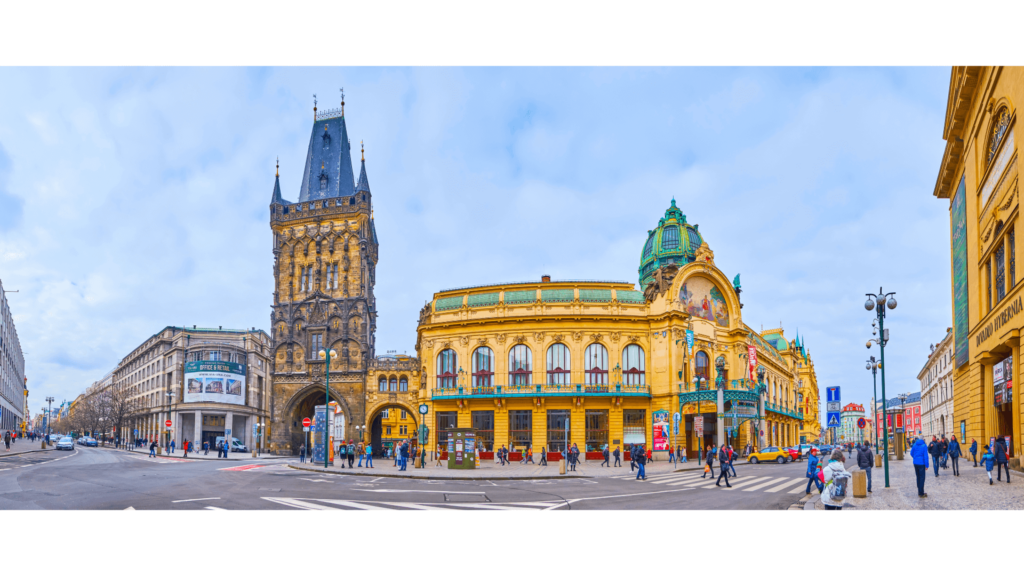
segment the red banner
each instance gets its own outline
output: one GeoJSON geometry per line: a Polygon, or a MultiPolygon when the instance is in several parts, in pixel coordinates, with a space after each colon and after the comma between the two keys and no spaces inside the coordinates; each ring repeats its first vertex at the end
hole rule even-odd
{"type": "Polygon", "coordinates": [[[749,378],[753,381],[757,381],[756,380],[757,353],[755,345],[748,345],[748,349],[749,367],[750,374],[749,378]]]}

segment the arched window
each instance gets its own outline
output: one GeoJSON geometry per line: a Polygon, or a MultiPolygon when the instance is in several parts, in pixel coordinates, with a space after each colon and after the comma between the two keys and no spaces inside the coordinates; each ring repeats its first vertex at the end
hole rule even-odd
{"type": "Polygon", "coordinates": [[[1010,116],[1007,108],[1003,107],[993,116],[994,120],[990,134],[988,146],[987,163],[991,163],[1004,137],[1008,127],[1010,116]]]}
{"type": "Polygon", "coordinates": [[[489,347],[481,346],[474,351],[472,358],[472,375],[473,381],[472,386],[477,387],[489,387],[493,386],[493,372],[494,368],[493,353],[489,347]]]}
{"type": "Polygon", "coordinates": [[[509,385],[519,386],[520,385],[530,385],[532,381],[532,354],[530,348],[522,344],[518,344],[511,349],[509,353],[509,385]]]}
{"type": "Polygon", "coordinates": [[[403,376],[404,377],[400,378],[399,385],[399,391],[402,392],[407,392],[408,390],[408,380],[407,378],[403,376]]]}
{"type": "Polygon", "coordinates": [[[708,355],[702,351],[698,351],[695,356],[695,377],[701,378],[710,382],[709,373],[709,366],[710,364],[708,355]]]}
{"type": "Polygon", "coordinates": [[[679,230],[678,226],[671,225],[665,227],[662,233],[662,239],[661,248],[666,251],[678,249],[680,238],[679,230]]]}
{"type": "Polygon", "coordinates": [[[458,359],[455,350],[447,349],[440,352],[437,358],[437,388],[455,388],[458,368],[458,359]]]}
{"type": "Polygon", "coordinates": [[[382,376],[379,381],[378,390],[379,391],[384,393],[387,389],[387,382],[386,378],[382,376]]]}
{"type": "Polygon", "coordinates": [[[647,258],[652,254],[654,238],[654,234],[651,234],[645,246],[643,254],[643,258],[647,258]]]}
{"type": "Polygon", "coordinates": [[[389,391],[393,392],[397,392],[398,390],[398,385],[397,378],[393,376],[390,378],[389,385],[389,391]]]}
{"type": "Polygon", "coordinates": [[[608,384],[608,358],[607,349],[601,344],[597,343],[593,343],[586,348],[584,357],[585,371],[585,384],[608,384]]]}
{"type": "Polygon", "coordinates": [[[645,385],[645,357],[643,349],[638,344],[629,344],[623,351],[622,357],[623,377],[623,383],[629,385],[645,385]]]}
{"type": "Polygon", "coordinates": [[[564,343],[555,343],[548,348],[547,355],[547,384],[570,384],[570,370],[571,366],[569,353],[569,349],[564,343]]]}

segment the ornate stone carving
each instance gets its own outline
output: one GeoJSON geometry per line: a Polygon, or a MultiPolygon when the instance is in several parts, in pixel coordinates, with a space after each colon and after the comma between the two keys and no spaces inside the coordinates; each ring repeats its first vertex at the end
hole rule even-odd
{"type": "Polygon", "coordinates": [[[581,342],[583,338],[583,332],[581,331],[577,331],[572,333],[572,337],[574,341],[579,342],[581,342]]]}
{"type": "Polygon", "coordinates": [[[553,340],[556,342],[562,342],[564,338],[565,337],[561,334],[558,334],[553,336],[553,340]]]}
{"type": "Polygon", "coordinates": [[[638,342],[640,338],[639,335],[634,334],[628,336],[628,340],[630,343],[634,343],[638,342]]]}
{"type": "Polygon", "coordinates": [[[544,333],[540,332],[535,332],[534,337],[535,341],[539,343],[544,341],[545,336],[544,333]]]}
{"type": "Polygon", "coordinates": [[[485,346],[487,343],[487,338],[479,338],[477,341],[478,346],[485,346]]]}
{"type": "Polygon", "coordinates": [[[495,336],[496,341],[500,344],[503,344],[506,340],[506,335],[502,333],[495,336]]]}
{"type": "Polygon", "coordinates": [[[610,341],[615,343],[619,342],[619,341],[621,337],[621,332],[613,332],[608,335],[610,336],[609,337],[610,341]]]}
{"type": "Polygon", "coordinates": [[[470,338],[467,336],[461,336],[460,338],[460,342],[463,346],[467,346],[469,343],[470,338]]]}
{"type": "Polygon", "coordinates": [[[432,349],[434,345],[434,344],[433,340],[427,339],[423,341],[424,346],[427,348],[432,349]]]}
{"type": "Polygon", "coordinates": [[[526,338],[522,335],[517,335],[513,337],[514,342],[518,344],[524,343],[526,338]]]}
{"type": "Polygon", "coordinates": [[[600,342],[602,339],[602,334],[598,333],[593,333],[590,335],[590,339],[595,342],[600,342]]]}
{"type": "Polygon", "coordinates": [[[662,294],[668,292],[669,288],[679,269],[677,265],[671,263],[658,268],[654,273],[654,281],[649,284],[644,292],[645,299],[650,302],[662,294]]]}

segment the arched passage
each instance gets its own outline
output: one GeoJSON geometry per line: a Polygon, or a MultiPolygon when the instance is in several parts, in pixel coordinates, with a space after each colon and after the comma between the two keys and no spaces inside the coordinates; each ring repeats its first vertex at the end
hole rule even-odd
{"type": "Polygon", "coordinates": [[[380,457],[385,454],[387,449],[392,449],[403,440],[409,440],[413,445],[418,442],[416,431],[418,426],[417,415],[411,406],[395,402],[390,402],[376,407],[368,419],[368,432],[367,439],[371,445],[375,456],[380,457]]]}
{"type": "MultiPolygon", "coordinates": [[[[306,445],[308,451],[311,434],[303,431],[302,421],[305,417],[314,420],[316,406],[322,406],[325,402],[325,392],[323,386],[313,386],[306,390],[296,395],[291,406],[286,424],[290,427],[290,438],[293,455],[298,455],[300,446],[306,445]]],[[[330,400],[336,402],[341,406],[341,413],[334,417],[343,419],[343,426],[348,426],[351,421],[351,414],[348,406],[344,399],[331,390],[330,400]]]]}

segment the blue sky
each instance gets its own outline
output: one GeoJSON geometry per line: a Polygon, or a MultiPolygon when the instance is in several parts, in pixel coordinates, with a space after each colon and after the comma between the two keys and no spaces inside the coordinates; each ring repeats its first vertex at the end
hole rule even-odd
{"type": "Polygon", "coordinates": [[[754,327],[784,325],[791,339],[798,328],[813,355],[821,387],[840,384],[845,401],[869,402],[872,380],[864,368],[872,316],[862,306],[867,291],[896,291],[900,306],[889,314],[888,395],[920,389],[915,375],[951,323],[948,204],[931,196],[944,144],[941,135],[949,78],[947,67],[919,68],[0,68],[0,241],[0,276],[7,290],[24,349],[33,413],[47,394],[69,401],[151,334],[168,324],[267,328],[273,287],[268,207],[279,155],[283,196],[296,201],[317,93],[321,108],[337,106],[339,87],[345,87],[347,124],[355,150],[363,139],[381,249],[376,288],[379,306],[378,349],[413,353],[418,311],[437,289],[541,277],[636,280],[641,244],[673,198],[715,251],[717,265],[730,277],[741,273],[745,322],[754,327]]]}

